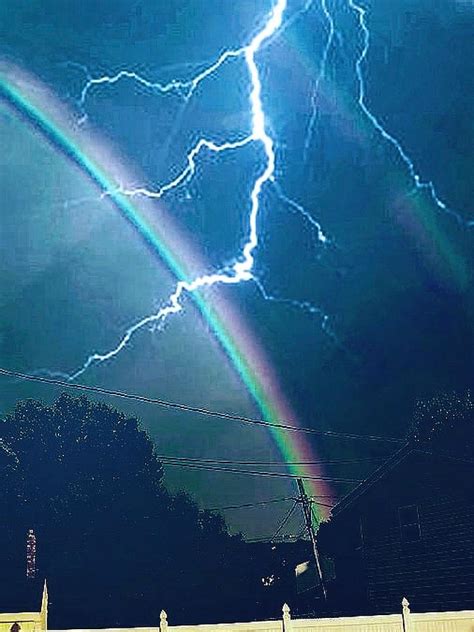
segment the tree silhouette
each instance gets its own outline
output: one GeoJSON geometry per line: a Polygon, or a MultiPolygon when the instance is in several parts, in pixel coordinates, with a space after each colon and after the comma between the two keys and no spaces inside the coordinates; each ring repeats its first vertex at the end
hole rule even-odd
{"type": "Polygon", "coordinates": [[[11,478],[0,494],[0,501],[11,517],[7,529],[14,553],[0,570],[1,574],[18,577],[24,574],[25,533],[33,527],[38,541],[37,567],[40,575],[48,578],[52,598],[50,623],[54,627],[83,627],[156,625],[163,606],[173,613],[173,622],[189,621],[197,617],[201,621],[238,616],[236,595],[246,590],[241,539],[229,536],[222,518],[201,510],[185,495],[171,496],[162,485],[162,468],[150,438],[141,430],[137,419],[128,417],[108,405],[63,394],[50,406],[31,400],[20,402],[12,413],[0,420],[0,436],[4,449],[0,451],[0,466],[11,478]],[[219,582],[219,601],[215,601],[214,586],[219,582]]]}
{"type": "Polygon", "coordinates": [[[462,393],[451,392],[442,394],[428,399],[417,401],[412,426],[408,435],[408,440],[427,449],[432,449],[438,452],[449,453],[455,456],[465,456],[471,458],[474,450],[474,402],[471,391],[468,390],[462,393]]]}

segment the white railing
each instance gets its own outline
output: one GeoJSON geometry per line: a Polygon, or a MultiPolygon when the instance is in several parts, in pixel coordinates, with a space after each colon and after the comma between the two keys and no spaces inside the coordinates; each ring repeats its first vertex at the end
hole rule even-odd
{"type": "Polygon", "coordinates": [[[169,625],[167,612],[161,611],[159,627],[135,628],[119,628],[96,630],[88,630],[80,629],[55,632],[474,632],[474,611],[418,613],[411,613],[408,601],[403,598],[402,605],[402,610],[400,614],[309,619],[292,619],[288,605],[283,606],[281,619],[273,621],[266,621],[243,623],[187,625],[177,626],[169,625]]]}
{"type": "Polygon", "coordinates": [[[474,632],[474,611],[461,611],[459,612],[423,613],[412,613],[410,617],[412,626],[411,631],[416,632],[474,632]]]}

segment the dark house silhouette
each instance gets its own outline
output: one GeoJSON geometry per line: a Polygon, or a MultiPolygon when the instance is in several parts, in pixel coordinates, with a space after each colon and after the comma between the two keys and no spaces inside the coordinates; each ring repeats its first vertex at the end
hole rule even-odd
{"type": "Polygon", "coordinates": [[[329,603],[334,613],[342,614],[378,614],[398,612],[402,597],[407,597],[415,611],[436,611],[474,609],[474,462],[445,455],[432,453],[407,445],[396,453],[362,483],[340,501],[333,510],[331,519],[320,527],[318,539],[321,552],[333,558],[335,567],[335,580],[329,584],[329,603]]]}

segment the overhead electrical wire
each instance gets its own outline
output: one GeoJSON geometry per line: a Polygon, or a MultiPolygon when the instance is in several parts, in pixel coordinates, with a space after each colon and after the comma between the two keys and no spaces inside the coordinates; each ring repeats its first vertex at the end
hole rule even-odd
{"type": "Polygon", "coordinates": [[[277,538],[269,539],[269,537],[267,536],[256,538],[247,539],[244,541],[248,544],[258,543],[277,544],[282,544],[287,543],[290,541],[296,541],[300,536],[292,534],[288,534],[277,538]]]}
{"type": "Polygon", "coordinates": [[[295,474],[279,472],[269,472],[265,471],[241,469],[226,467],[207,465],[196,463],[190,463],[171,460],[162,460],[163,466],[173,466],[185,468],[209,471],[225,472],[246,475],[268,477],[288,478],[295,479],[299,478],[307,480],[313,480],[349,484],[356,484],[362,482],[360,479],[351,479],[322,476],[317,476],[302,474],[295,474]]]}
{"type": "Polygon", "coordinates": [[[283,518],[279,524],[275,532],[272,537],[266,536],[246,540],[247,543],[259,543],[257,542],[275,543],[279,539],[284,541],[288,539],[292,539],[296,537],[296,536],[288,534],[289,535],[279,536],[279,535],[282,530],[287,523],[294,512],[299,500],[295,499],[293,504],[289,511],[285,514],[283,518]]]}
{"type": "Polygon", "coordinates": [[[218,459],[180,456],[158,454],[156,458],[164,460],[166,459],[187,462],[194,462],[206,464],[256,466],[271,466],[278,467],[299,466],[334,465],[355,464],[379,461],[386,457],[372,457],[356,459],[338,459],[326,460],[304,461],[251,461],[227,459],[218,459]]]}
{"type": "Polygon", "coordinates": [[[230,505],[222,507],[218,507],[210,508],[209,511],[222,511],[238,509],[256,507],[275,503],[286,502],[291,500],[295,501],[295,497],[284,497],[280,498],[276,498],[263,501],[259,501],[252,503],[248,503],[237,505],[230,505]]]}
{"type": "MultiPolygon", "coordinates": [[[[223,511],[257,507],[275,503],[286,502],[293,500],[293,501],[298,500],[294,497],[285,497],[281,498],[270,499],[263,501],[259,501],[251,503],[247,503],[238,505],[232,505],[221,507],[217,507],[209,509],[209,511],[223,511]]],[[[314,501],[314,504],[330,508],[333,507],[333,504],[325,503],[317,501],[314,501]]]]}
{"type": "Polygon", "coordinates": [[[260,426],[277,428],[281,430],[310,434],[341,439],[390,442],[400,444],[405,442],[401,439],[390,437],[383,437],[375,435],[363,435],[297,426],[284,422],[273,422],[220,411],[193,406],[177,402],[173,402],[157,398],[153,398],[116,390],[107,389],[59,379],[24,373],[3,368],[0,368],[0,375],[46,384],[88,392],[127,399],[172,409],[225,419],[260,426]]]}
{"type": "MultiPolygon", "coordinates": [[[[301,499],[296,498],[294,503],[288,512],[284,516],[277,529],[272,537],[263,537],[246,540],[249,543],[277,543],[277,539],[281,543],[291,539],[292,540],[298,540],[302,538],[307,531],[307,527],[306,524],[301,525],[296,535],[290,534],[282,536],[279,535],[291,517],[299,503],[301,499]]],[[[314,519],[314,508],[310,508],[314,519]]],[[[331,507],[331,505],[323,505],[326,506],[331,507]]],[[[321,504],[319,503],[311,503],[314,504],[321,504]]]]}
{"type": "Polygon", "coordinates": [[[272,541],[278,537],[282,530],[289,520],[293,514],[298,504],[298,500],[295,500],[292,506],[288,512],[287,512],[278,526],[274,534],[270,539],[270,541],[272,541]]]}
{"type": "Polygon", "coordinates": [[[303,535],[307,535],[307,529],[306,525],[304,525],[296,536],[294,536],[296,540],[303,539],[303,535]]]}

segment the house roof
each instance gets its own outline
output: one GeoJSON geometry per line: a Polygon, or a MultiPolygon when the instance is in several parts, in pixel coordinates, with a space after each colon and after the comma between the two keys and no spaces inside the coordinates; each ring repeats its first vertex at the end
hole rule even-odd
{"type": "Polygon", "coordinates": [[[333,508],[331,512],[331,517],[335,517],[342,513],[356,501],[360,497],[365,494],[368,490],[409,458],[414,456],[432,459],[440,459],[467,464],[473,466],[474,462],[463,459],[459,459],[447,454],[435,453],[415,447],[412,443],[408,443],[391,455],[383,464],[373,471],[371,475],[342,498],[333,508]]]}

